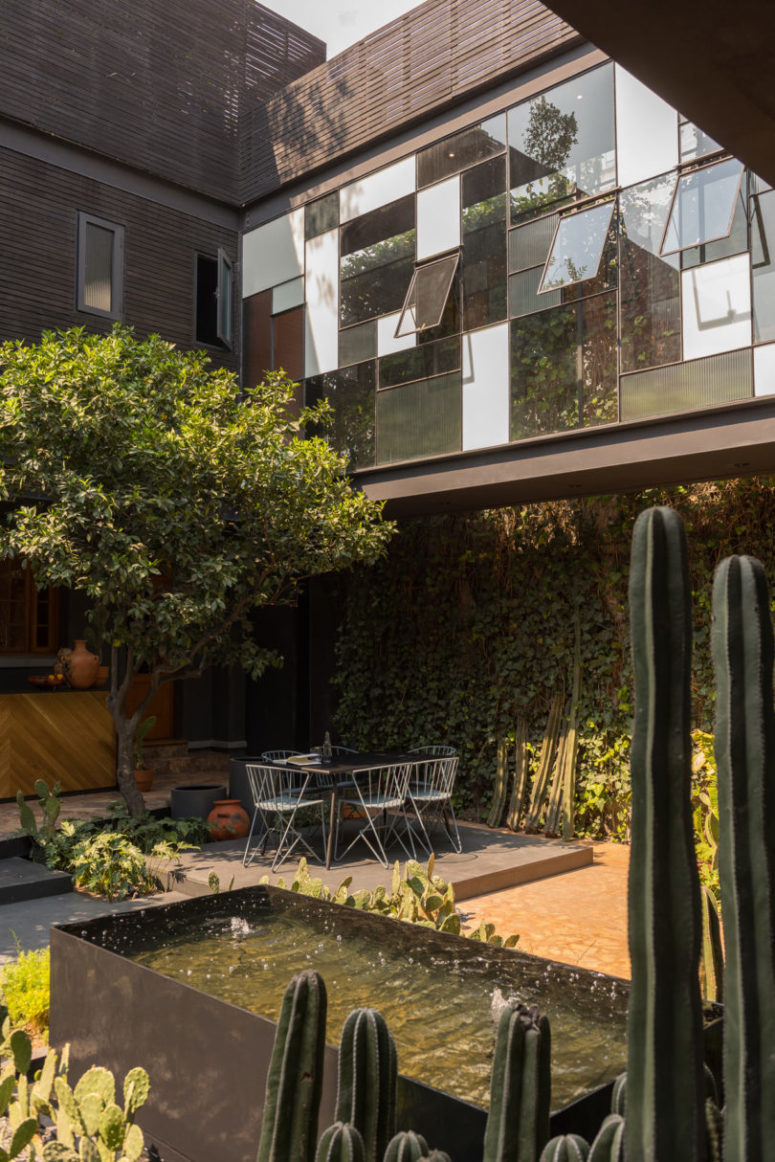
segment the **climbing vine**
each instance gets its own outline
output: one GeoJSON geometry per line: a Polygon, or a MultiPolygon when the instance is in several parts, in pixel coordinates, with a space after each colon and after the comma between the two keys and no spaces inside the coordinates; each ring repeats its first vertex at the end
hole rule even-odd
{"type": "Polygon", "coordinates": [[[582,669],[576,811],[578,829],[591,834],[625,835],[628,822],[632,695],[627,616],[627,587],[631,528],[638,511],[652,504],[669,504],[680,510],[686,522],[693,587],[694,628],[693,705],[695,726],[712,730],[713,683],[709,644],[711,579],[716,563],[731,552],[747,552],[759,557],[769,572],[775,569],[775,478],[756,478],[416,520],[400,525],[385,561],[371,568],[357,568],[341,580],[343,617],[339,632],[336,681],[339,691],[337,724],[340,736],[361,747],[389,749],[430,742],[455,742],[460,753],[459,804],[472,818],[483,818],[490,806],[498,740],[513,739],[517,715],[526,719],[531,750],[538,751],[554,690],[570,688],[576,614],[580,620],[582,669]]]}

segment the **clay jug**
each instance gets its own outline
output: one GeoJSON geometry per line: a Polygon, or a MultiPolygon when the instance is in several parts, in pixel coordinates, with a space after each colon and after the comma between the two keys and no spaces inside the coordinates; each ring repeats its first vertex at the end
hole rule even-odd
{"type": "Polygon", "coordinates": [[[79,639],[74,642],[74,647],[63,660],[63,667],[68,684],[75,689],[88,689],[93,685],[96,679],[100,661],[98,656],[87,649],[85,640],[79,639]]]}
{"type": "Polygon", "coordinates": [[[215,800],[213,808],[207,816],[207,821],[214,825],[210,833],[211,840],[219,840],[243,838],[248,835],[250,828],[250,818],[238,799],[215,800]]]}

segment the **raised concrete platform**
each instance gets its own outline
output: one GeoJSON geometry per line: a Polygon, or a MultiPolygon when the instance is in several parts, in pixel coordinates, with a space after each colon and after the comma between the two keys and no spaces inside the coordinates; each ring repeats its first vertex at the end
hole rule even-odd
{"type": "MultiPolygon", "coordinates": [[[[593,860],[592,846],[492,829],[476,824],[463,824],[459,827],[464,850],[459,854],[446,850],[438,850],[434,870],[453,886],[458,901],[591,865],[593,860]]],[[[256,857],[248,868],[241,867],[245,840],[228,840],[207,845],[199,851],[185,853],[172,882],[177,891],[193,895],[209,893],[208,878],[214,872],[218,877],[221,889],[244,887],[258,883],[265,874],[273,884],[282,878],[290,884],[299,860],[296,851],[274,875],[270,871],[273,853],[256,857]]],[[[355,850],[360,858],[349,858],[328,870],[310,860],[310,872],[330,889],[336,889],[346,877],[351,877],[353,887],[372,890],[382,883],[389,889],[392,878],[392,864],[387,870],[370,855],[364,844],[355,850]]],[[[406,857],[401,848],[392,848],[389,857],[404,864],[406,857]]]]}
{"type": "Polygon", "coordinates": [[[72,877],[65,872],[52,870],[42,865],[20,857],[13,857],[0,860],[0,905],[6,905],[58,895],[70,892],[72,888],[72,877]]]}

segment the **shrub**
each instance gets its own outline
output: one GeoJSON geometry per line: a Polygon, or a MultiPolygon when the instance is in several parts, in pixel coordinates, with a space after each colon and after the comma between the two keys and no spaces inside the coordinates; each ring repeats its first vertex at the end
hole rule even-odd
{"type": "Polygon", "coordinates": [[[0,988],[12,1025],[27,1028],[32,1034],[40,1035],[47,1041],[49,1018],[49,988],[50,956],[48,948],[30,951],[21,950],[17,943],[17,958],[4,966],[0,975],[0,988]]]}

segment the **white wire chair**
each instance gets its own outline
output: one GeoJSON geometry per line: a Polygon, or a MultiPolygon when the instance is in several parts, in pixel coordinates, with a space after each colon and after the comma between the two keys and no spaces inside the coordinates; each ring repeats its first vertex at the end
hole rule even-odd
{"type": "Polygon", "coordinates": [[[293,756],[299,755],[304,752],[292,749],[271,749],[263,752],[260,756],[262,762],[282,761],[293,756]]]}
{"type": "Polygon", "coordinates": [[[300,809],[319,808],[323,836],[321,850],[326,851],[326,817],[327,797],[316,795],[314,790],[308,791],[313,772],[308,769],[302,770],[248,763],[245,768],[253,801],[254,811],[243,857],[243,866],[247,867],[259,852],[263,854],[273,833],[279,836],[271,869],[273,873],[300,843],[316,859],[320,858],[294,823],[300,809]],[[251,852],[251,842],[256,825],[260,819],[263,829],[251,852]]]}
{"type": "Polygon", "coordinates": [[[452,802],[452,798],[459,760],[453,748],[439,747],[416,748],[413,753],[421,753],[424,759],[411,765],[406,799],[411,805],[415,819],[407,818],[410,842],[414,847],[414,838],[431,856],[433,847],[429,834],[429,827],[436,823],[442,824],[453,849],[459,854],[463,849],[452,802]],[[427,752],[452,749],[453,754],[438,756],[427,752]]]}
{"type": "Polygon", "coordinates": [[[341,810],[337,813],[336,828],[335,858],[340,861],[360,839],[364,841],[375,856],[385,867],[389,866],[385,848],[393,835],[397,839],[407,856],[413,855],[406,846],[397,829],[401,822],[408,828],[406,812],[407,788],[412,764],[400,763],[363,768],[352,772],[347,785],[339,788],[338,799],[339,808],[348,804],[354,811],[362,825],[343,851],[337,851],[341,824],[341,810]],[[376,821],[381,818],[382,838],[376,821]]]}
{"type": "Polygon", "coordinates": [[[451,757],[457,755],[457,748],[447,745],[435,745],[425,745],[417,747],[411,749],[409,753],[414,754],[425,755],[436,758],[451,757]]]}

